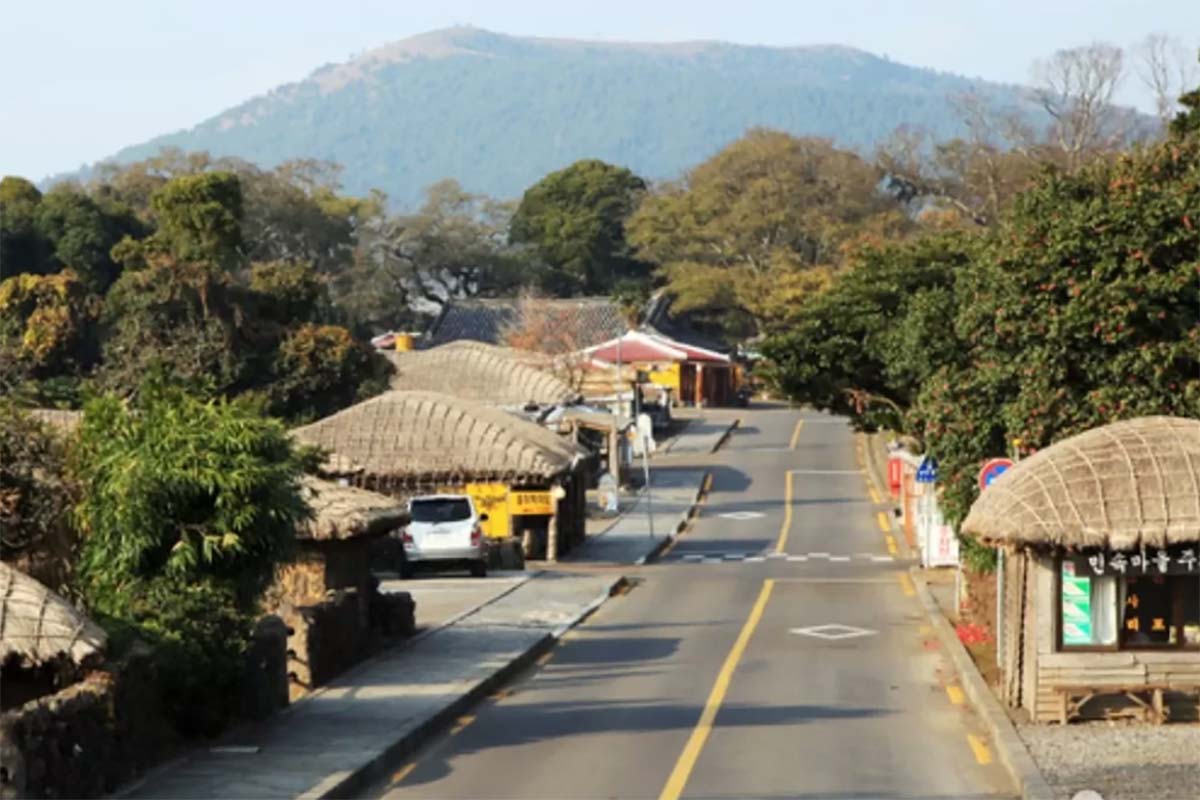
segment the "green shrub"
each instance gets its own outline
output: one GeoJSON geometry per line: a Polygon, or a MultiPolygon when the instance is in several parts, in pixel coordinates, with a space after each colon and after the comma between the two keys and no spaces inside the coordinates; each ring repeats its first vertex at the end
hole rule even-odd
{"type": "Polygon", "coordinates": [[[110,656],[119,658],[136,637],[152,647],[155,680],[164,713],[180,734],[191,737],[216,735],[238,710],[239,682],[252,625],[252,616],[240,610],[233,587],[214,579],[188,581],[171,577],[160,577],[134,585],[105,599],[97,616],[110,635],[110,656]]]}

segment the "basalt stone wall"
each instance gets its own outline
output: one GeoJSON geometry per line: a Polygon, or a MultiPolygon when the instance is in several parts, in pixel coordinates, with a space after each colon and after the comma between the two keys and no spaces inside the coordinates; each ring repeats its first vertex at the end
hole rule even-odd
{"type": "Polygon", "coordinates": [[[34,700],[0,715],[0,798],[97,797],[111,792],[169,754],[175,739],[160,713],[155,692],[145,690],[152,678],[147,653],[138,649],[119,667],[119,673],[93,672],[84,680],[54,694],[34,700]]]}

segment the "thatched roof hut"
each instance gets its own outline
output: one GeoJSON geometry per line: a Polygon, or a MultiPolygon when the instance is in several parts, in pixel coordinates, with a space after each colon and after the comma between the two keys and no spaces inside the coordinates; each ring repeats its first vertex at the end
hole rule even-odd
{"type": "Polygon", "coordinates": [[[104,631],[65,600],[39,582],[0,561],[0,661],[6,665],[15,662],[24,667],[38,667],[64,658],[77,666],[100,658],[106,642],[104,631]]]}
{"type": "Polygon", "coordinates": [[[961,528],[991,544],[1130,550],[1142,547],[1161,547],[1200,540],[1200,420],[1158,416],[1119,421],[1063,440],[1016,464],[980,495],[961,528]]]}
{"type": "Polygon", "coordinates": [[[448,344],[428,350],[406,352],[384,351],[395,367],[396,373],[391,382],[392,388],[397,390],[437,392],[492,405],[523,406],[527,404],[552,405],[577,402],[580,395],[554,374],[538,366],[539,359],[536,355],[483,343],[462,341],[448,344]]]}
{"type": "Polygon", "coordinates": [[[73,434],[78,428],[82,420],[82,411],[72,410],[41,408],[29,409],[28,414],[34,419],[63,435],[73,434]]]}
{"type": "Polygon", "coordinates": [[[543,482],[572,470],[587,453],[573,443],[540,426],[518,418],[496,408],[442,394],[414,391],[390,391],[292,432],[301,443],[326,449],[331,455],[323,469],[329,475],[357,475],[365,485],[392,489],[397,486],[474,481],[543,482]]]}
{"type": "Polygon", "coordinates": [[[297,532],[297,538],[303,541],[326,542],[382,535],[408,524],[409,516],[405,504],[395,498],[317,478],[306,476],[301,482],[301,493],[313,511],[313,518],[302,525],[297,532]]]}

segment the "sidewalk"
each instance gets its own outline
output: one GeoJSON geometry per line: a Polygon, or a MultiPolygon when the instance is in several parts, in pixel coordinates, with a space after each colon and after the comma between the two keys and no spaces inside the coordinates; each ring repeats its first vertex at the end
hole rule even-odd
{"type": "Polygon", "coordinates": [[[201,749],[152,771],[144,780],[120,794],[125,797],[166,798],[257,798],[346,796],[373,779],[495,687],[526,665],[604,601],[622,578],[614,575],[587,575],[546,572],[462,618],[406,646],[386,651],[347,672],[336,681],[260,724],[240,727],[212,748],[201,749]]]}
{"type": "MultiPolygon", "coordinates": [[[[486,694],[522,669],[604,601],[623,578],[617,574],[572,573],[550,569],[525,577],[514,574],[460,586],[408,581],[391,583],[418,597],[418,613],[427,629],[407,644],[379,654],[264,722],[240,726],[211,747],[199,749],[154,770],[141,781],[117,793],[124,798],[254,798],[347,796],[374,780],[486,694]],[[458,617],[453,611],[476,598],[484,604],[458,617]],[[421,613],[422,599],[434,605],[421,613]]],[[[638,564],[670,541],[685,522],[705,483],[706,469],[653,465],[650,503],[643,492],[621,516],[571,554],[568,564],[638,564]],[[653,510],[654,534],[651,538],[646,506],[653,510]]],[[[688,452],[710,452],[731,429],[731,424],[696,420],[675,441],[688,452]]]]}
{"type": "Polygon", "coordinates": [[[688,409],[680,412],[680,419],[687,419],[688,423],[684,430],[670,440],[656,455],[660,456],[702,455],[714,452],[739,423],[738,409],[705,409],[698,411],[688,409]]]}
{"type": "Polygon", "coordinates": [[[565,563],[641,564],[673,538],[684,525],[702,490],[708,470],[693,468],[675,468],[656,464],[651,469],[651,492],[648,499],[644,489],[634,498],[631,506],[627,507],[622,497],[623,513],[601,532],[589,535],[587,540],[563,559],[565,563]],[[653,522],[653,535],[651,535],[651,518],[653,522]]]}

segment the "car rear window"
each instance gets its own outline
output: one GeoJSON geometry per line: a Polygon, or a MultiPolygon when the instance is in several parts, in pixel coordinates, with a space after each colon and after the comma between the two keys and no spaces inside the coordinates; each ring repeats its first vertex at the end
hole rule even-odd
{"type": "Polygon", "coordinates": [[[411,504],[411,517],[414,522],[436,523],[465,520],[471,518],[471,511],[469,503],[466,499],[428,499],[426,500],[413,500],[411,504]]]}

